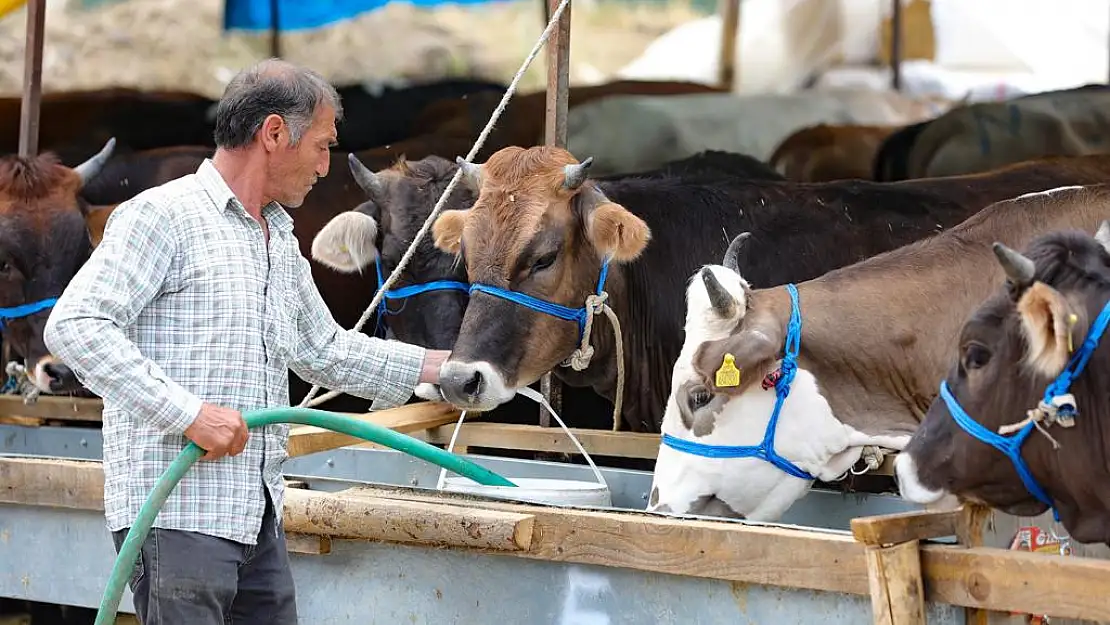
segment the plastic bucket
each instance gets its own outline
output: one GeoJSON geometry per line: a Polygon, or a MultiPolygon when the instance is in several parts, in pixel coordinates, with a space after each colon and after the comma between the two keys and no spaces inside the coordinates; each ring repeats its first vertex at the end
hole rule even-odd
{"type": "Polygon", "coordinates": [[[517,478],[505,476],[518,487],[492,486],[483,486],[467,478],[459,476],[446,477],[442,490],[446,491],[464,493],[500,499],[542,504],[591,507],[595,506],[608,507],[612,505],[611,493],[607,485],[603,483],[547,478],[517,478]]]}
{"type": "MultiPolygon", "coordinates": [[[[611,492],[600,471],[590,456],[559,416],[539,393],[529,388],[522,388],[518,392],[534,400],[550,412],[560,426],[587,461],[597,480],[593,482],[548,478],[516,478],[505,476],[517,486],[483,486],[466,477],[458,476],[447,477],[445,469],[441,469],[437,485],[438,490],[476,495],[505,500],[544,504],[589,507],[612,507],[611,492]]],[[[453,450],[458,434],[466,415],[465,410],[460,416],[447,448],[448,453],[453,450]]]]}

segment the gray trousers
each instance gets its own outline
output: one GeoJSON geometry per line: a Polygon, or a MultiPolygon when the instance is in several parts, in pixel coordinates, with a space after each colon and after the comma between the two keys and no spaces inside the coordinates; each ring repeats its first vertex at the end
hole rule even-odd
{"type": "MultiPolygon", "coordinates": [[[[152,528],[141,548],[141,554],[129,583],[139,621],[144,625],[293,625],[298,623],[294,587],[283,529],[277,524],[273,507],[267,491],[265,512],[256,545],[249,545],[200,533],[152,528]]],[[[112,533],[117,555],[128,533],[125,529],[112,533]]]]}

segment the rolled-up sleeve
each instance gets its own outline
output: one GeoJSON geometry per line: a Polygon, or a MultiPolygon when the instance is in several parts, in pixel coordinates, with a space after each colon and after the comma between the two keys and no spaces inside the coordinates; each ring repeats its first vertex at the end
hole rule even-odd
{"type": "Polygon", "coordinates": [[[297,252],[293,279],[299,306],[290,369],[303,379],[317,385],[372,400],[376,409],[401,405],[409,399],[418,383],[426,352],[425,348],[397,341],[381,339],[343,328],[334,320],[313,280],[308,260],[297,252]]]}
{"type": "Polygon", "coordinates": [[[145,357],[123,331],[160,292],[177,254],[176,237],[173,230],[172,206],[159,206],[139,199],[120,204],[109,217],[102,240],[59,298],[44,327],[44,341],[49,350],[72,370],[87,388],[102,398],[124,406],[164,432],[182,434],[193,422],[201,407],[201,400],[169,377],[157,364],[145,357]]]}

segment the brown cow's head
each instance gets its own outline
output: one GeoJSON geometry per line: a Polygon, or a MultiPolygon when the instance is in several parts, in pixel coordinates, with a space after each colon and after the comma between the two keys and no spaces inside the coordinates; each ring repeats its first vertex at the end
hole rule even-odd
{"type": "MultiPolygon", "coordinates": [[[[1079,349],[1110,296],[1110,222],[1104,222],[1094,238],[1082,232],[1054,232],[1032,240],[1024,256],[997,243],[994,249],[1008,276],[1007,284],[969,317],[959,336],[957,357],[945,379],[951,395],[967,415],[990,432],[1022,421],[1042,400],[1046,387],[1064,370],[1075,350],[1079,349]]],[[[1048,436],[1033,429],[1021,448],[1021,455],[1038,483],[1055,501],[1061,519],[1073,537],[1083,542],[1110,542],[1110,526],[1106,514],[1110,494],[1107,459],[1110,406],[1110,336],[1103,336],[1087,365],[1070,386],[1078,412],[1072,428],[1045,425],[1048,436]],[[1061,446],[1054,450],[1053,439],[1061,446]]],[[[938,396],[909,443],[895,461],[902,497],[920,503],[936,502],[948,492],[1019,516],[1034,516],[1048,509],[1024,486],[1010,458],[971,435],[956,423],[945,400],[938,396]]]]}
{"type": "Polygon", "coordinates": [[[65,393],[79,389],[80,385],[69,368],[54,360],[43,343],[42,332],[50,311],[49,300],[58,297],[88,257],[92,248],[88,206],[79,194],[83,185],[96,176],[110,156],[114,146],[114,138],[96,155],[73,169],[63,166],[52,153],[30,158],[10,156],[0,159],[0,309],[7,311],[3,324],[3,340],[12,347],[13,352],[22,357],[31,380],[42,393],[65,393]],[[11,310],[37,304],[43,308],[30,314],[11,310]]]}
{"type": "MultiPolygon", "coordinates": [[[[367,201],[329,221],[313,239],[311,252],[315,261],[343,273],[362,272],[376,262],[380,267],[370,267],[369,271],[380,272],[383,282],[395,268],[429,215],[457,169],[455,163],[433,155],[417,161],[400,160],[392,167],[374,174],[351,153],[349,159],[352,175],[367,196],[367,201]]],[[[455,342],[467,302],[467,293],[453,288],[424,292],[401,299],[385,299],[389,335],[403,341],[433,349],[450,349],[455,342]]],[[[466,273],[455,255],[436,249],[431,236],[425,236],[391,290],[438,281],[451,281],[465,287],[466,273]]],[[[477,194],[459,181],[445,205],[445,209],[467,209],[473,204],[477,194]]]]}
{"type": "MultiPolygon", "coordinates": [[[[581,308],[597,287],[603,261],[622,263],[638,258],[651,236],[647,224],[624,208],[608,200],[594,183],[586,180],[590,159],[580,163],[564,149],[545,146],[529,148],[509,147],[494,153],[484,165],[462,164],[468,183],[480,193],[472,209],[442,212],[432,229],[436,244],[441,250],[462,256],[471,282],[520,293],[571,308],[581,308]]],[[[571,355],[580,338],[580,325],[486,292],[472,292],[452,355],[441,371],[441,389],[448,400],[464,408],[486,410],[512,399],[516,389],[530,384],[571,355]]]]}

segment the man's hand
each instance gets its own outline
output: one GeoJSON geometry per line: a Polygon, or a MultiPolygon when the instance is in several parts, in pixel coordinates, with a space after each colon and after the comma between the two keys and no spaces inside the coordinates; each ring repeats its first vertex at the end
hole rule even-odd
{"type": "Polygon", "coordinates": [[[248,440],[248,430],[240,412],[236,410],[226,408],[203,402],[201,409],[193,423],[185,432],[186,436],[207,452],[200,460],[214,460],[226,455],[235,456],[242,452],[248,440]]]}
{"type": "Polygon", "coordinates": [[[440,375],[440,368],[450,355],[450,350],[427,350],[419,379],[419,383],[426,383],[435,385],[439,385],[440,375]]]}

